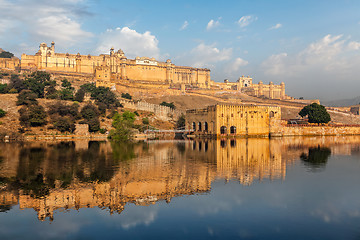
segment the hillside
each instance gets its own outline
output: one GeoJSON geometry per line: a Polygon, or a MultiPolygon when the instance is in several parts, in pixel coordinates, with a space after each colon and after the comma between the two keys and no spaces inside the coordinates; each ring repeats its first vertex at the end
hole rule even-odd
{"type": "Polygon", "coordinates": [[[344,99],[329,101],[322,101],[322,104],[326,106],[337,107],[341,107],[357,105],[360,103],[360,96],[357,97],[349,99],[344,99]]]}

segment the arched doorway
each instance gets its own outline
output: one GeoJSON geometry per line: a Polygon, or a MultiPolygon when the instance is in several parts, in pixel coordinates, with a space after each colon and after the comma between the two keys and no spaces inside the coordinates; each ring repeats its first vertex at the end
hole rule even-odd
{"type": "Polygon", "coordinates": [[[198,124],[198,131],[202,131],[202,125],[200,121],[198,124]]]}
{"type": "Polygon", "coordinates": [[[221,126],[220,129],[220,134],[227,134],[227,127],[225,126],[221,126]]]}
{"type": "Polygon", "coordinates": [[[192,130],[195,131],[196,131],[196,123],[194,121],[192,124],[192,130]]]}
{"type": "Polygon", "coordinates": [[[204,124],[204,131],[208,131],[208,123],[206,121],[204,124]]]}
{"type": "Polygon", "coordinates": [[[231,126],[230,129],[230,134],[236,134],[236,127],[235,126],[231,126]]]}

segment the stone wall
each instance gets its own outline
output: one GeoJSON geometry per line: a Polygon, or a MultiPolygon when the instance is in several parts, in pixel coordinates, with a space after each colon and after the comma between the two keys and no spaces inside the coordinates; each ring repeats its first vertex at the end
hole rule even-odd
{"type": "Polygon", "coordinates": [[[283,136],[326,136],[347,135],[360,135],[360,125],[350,125],[328,126],[308,126],[290,125],[286,125],[279,129],[279,133],[283,136]]]}
{"type": "Polygon", "coordinates": [[[124,107],[125,108],[127,108],[142,111],[152,112],[156,115],[155,116],[162,120],[166,121],[171,120],[177,120],[183,112],[178,110],[174,110],[169,107],[153,104],[143,101],[130,101],[125,99],[121,99],[120,102],[124,107]]]}

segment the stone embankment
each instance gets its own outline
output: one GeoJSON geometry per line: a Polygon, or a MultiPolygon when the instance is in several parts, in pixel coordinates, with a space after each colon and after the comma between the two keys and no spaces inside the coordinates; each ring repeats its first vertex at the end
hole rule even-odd
{"type": "Polygon", "coordinates": [[[286,125],[279,129],[280,131],[280,135],[285,136],[330,136],[351,135],[360,135],[360,125],[342,125],[324,126],[318,125],[320,126],[298,125],[286,125]]]}

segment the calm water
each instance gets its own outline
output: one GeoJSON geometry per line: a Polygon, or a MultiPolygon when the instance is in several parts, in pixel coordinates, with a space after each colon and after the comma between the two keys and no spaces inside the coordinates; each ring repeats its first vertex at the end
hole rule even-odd
{"type": "Polygon", "coordinates": [[[360,239],[360,137],[323,137],[317,138],[250,139],[219,141],[183,141],[153,142],[122,145],[105,142],[89,142],[85,141],[63,142],[0,143],[0,239],[190,239],[360,239]]]}

